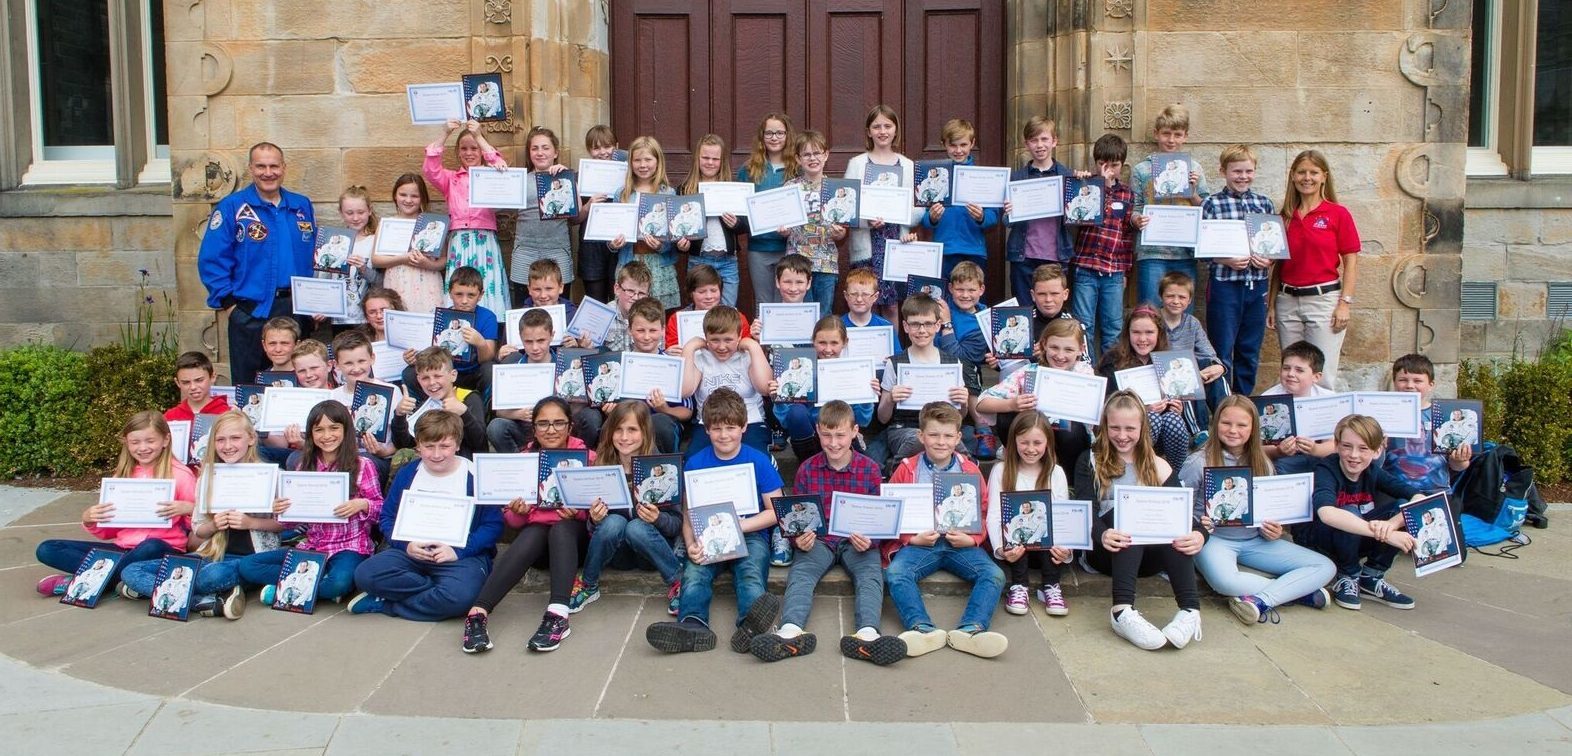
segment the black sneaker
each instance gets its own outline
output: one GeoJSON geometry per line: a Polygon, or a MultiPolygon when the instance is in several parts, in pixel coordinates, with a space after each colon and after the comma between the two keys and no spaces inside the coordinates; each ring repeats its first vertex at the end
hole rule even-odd
{"type": "Polygon", "coordinates": [[[766,663],[811,654],[816,648],[816,636],[812,633],[804,632],[792,638],[784,638],[774,633],[765,633],[752,638],[749,651],[755,656],[766,663]]]}
{"type": "Polygon", "coordinates": [[[730,649],[737,653],[750,653],[752,640],[762,634],[771,632],[775,626],[775,621],[780,609],[781,603],[779,598],[769,593],[763,593],[756,599],[730,639],[730,649]]]}
{"type": "Polygon", "coordinates": [[[897,636],[880,636],[872,641],[867,641],[855,636],[848,635],[841,638],[840,647],[841,653],[848,658],[867,661],[880,666],[886,666],[907,657],[907,645],[897,636]]]}
{"type": "Polygon", "coordinates": [[[190,614],[196,614],[203,617],[211,617],[220,616],[222,610],[221,605],[216,595],[209,594],[202,596],[192,603],[190,610],[190,614]]]}
{"type": "Polygon", "coordinates": [[[462,650],[466,653],[472,654],[487,651],[493,648],[487,629],[487,622],[488,616],[484,613],[477,612],[467,615],[465,619],[462,650]]]}
{"type": "Polygon", "coordinates": [[[568,618],[547,611],[544,616],[537,630],[528,642],[528,648],[533,651],[544,652],[555,650],[570,633],[568,618]]]}
{"type": "Polygon", "coordinates": [[[705,625],[697,620],[689,619],[678,622],[668,621],[654,623],[647,628],[646,639],[651,646],[665,653],[698,652],[714,650],[716,643],[716,634],[705,625]]]}

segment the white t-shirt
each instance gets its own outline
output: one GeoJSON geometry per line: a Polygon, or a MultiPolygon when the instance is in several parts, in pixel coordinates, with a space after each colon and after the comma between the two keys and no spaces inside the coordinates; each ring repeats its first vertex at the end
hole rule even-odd
{"type": "Polygon", "coordinates": [[[452,472],[441,476],[431,473],[422,463],[411,482],[408,490],[456,496],[466,496],[468,492],[469,476],[472,470],[472,463],[469,459],[458,457],[459,466],[452,472]]]}
{"type": "MultiPolygon", "coordinates": [[[[1002,502],[1004,464],[998,463],[990,469],[987,487],[989,504],[986,516],[989,549],[996,553],[1001,550],[1003,542],[1002,533],[1002,502]]],[[[1056,464],[1050,474],[1049,488],[1055,501],[1064,501],[1070,499],[1067,477],[1061,466],[1056,464]]],[[[1015,484],[1011,490],[1018,491],[1034,490],[1036,486],[1036,473],[1017,472],[1015,484]]]]}
{"type": "MultiPolygon", "coordinates": [[[[1329,396],[1337,393],[1325,387],[1318,383],[1312,385],[1311,397],[1329,396]]],[[[1290,394],[1280,383],[1274,385],[1261,393],[1261,395],[1290,394]]]]}
{"type": "MultiPolygon", "coordinates": [[[[711,392],[720,387],[729,387],[735,390],[744,401],[747,408],[747,422],[751,424],[764,422],[763,398],[754,385],[749,372],[751,357],[749,352],[739,349],[725,362],[719,361],[709,349],[702,349],[695,352],[694,359],[702,378],[694,396],[697,407],[701,408],[711,392]]],[[[698,417],[702,425],[702,412],[698,417]]]]}

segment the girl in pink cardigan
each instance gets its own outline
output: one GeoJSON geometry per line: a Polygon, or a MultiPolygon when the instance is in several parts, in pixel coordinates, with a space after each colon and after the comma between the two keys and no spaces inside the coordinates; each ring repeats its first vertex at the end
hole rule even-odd
{"type": "Polygon", "coordinates": [[[460,267],[469,266],[481,271],[484,283],[480,305],[500,315],[510,308],[501,252],[496,236],[496,215],[492,209],[472,207],[469,203],[469,172],[484,165],[500,169],[508,167],[506,161],[483,137],[479,123],[473,120],[467,122],[449,121],[444,136],[426,147],[423,173],[432,186],[445,197],[450,221],[447,276],[460,267]],[[456,145],[460,168],[454,170],[444,167],[442,160],[446,142],[455,132],[460,132],[456,145]]]}

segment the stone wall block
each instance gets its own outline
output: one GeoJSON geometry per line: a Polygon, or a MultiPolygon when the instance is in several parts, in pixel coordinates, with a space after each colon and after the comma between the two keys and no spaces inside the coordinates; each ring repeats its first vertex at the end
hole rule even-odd
{"type": "Polygon", "coordinates": [[[1302,31],[1295,35],[1294,47],[1298,63],[1298,86],[1312,87],[1339,86],[1392,87],[1410,83],[1394,63],[1406,37],[1404,33],[1393,31],[1375,31],[1369,32],[1340,30],[1331,32],[1302,31]]]}
{"type": "Polygon", "coordinates": [[[109,248],[111,238],[110,225],[107,218],[76,217],[72,218],[9,218],[0,220],[0,251],[9,252],[58,251],[86,251],[109,248]]]}
{"type": "Polygon", "coordinates": [[[1547,289],[1543,283],[1536,283],[1513,281],[1507,281],[1498,284],[1498,315],[1500,319],[1537,319],[1546,317],[1547,289]]]}
{"type": "MultiPolygon", "coordinates": [[[[1296,46],[1298,35],[1294,32],[1228,32],[1177,32],[1145,34],[1145,53],[1148,57],[1146,82],[1148,86],[1171,87],[1212,87],[1219,86],[1275,88],[1290,88],[1299,83],[1298,56],[1284,53],[1296,46]]],[[[1105,68],[1109,50],[1103,48],[1094,50],[1094,63],[1105,68]]],[[[1350,82],[1337,82],[1346,87],[1350,82]]]]}
{"type": "Polygon", "coordinates": [[[243,2],[233,4],[231,23],[236,38],[253,39],[384,39],[457,37],[469,34],[471,0],[424,0],[420,2],[323,2],[316,0],[275,0],[271,2],[243,2]]]}
{"type": "Polygon", "coordinates": [[[155,216],[128,216],[111,219],[112,247],[117,250],[130,251],[152,251],[173,254],[174,240],[169,217],[155,216]]]}
{"type": "Polygon", "coordinates": [[[1342,358],[1343,364],[1370,363],[1389,363],[1391,359],[1390,353],[1391,343],[1391,320],[1394,311],[1362,308],[1351,317],[1351,321],[1343,345],[1342,358]]]}
{"type": "Polygon", "coordinates": [[[529,64],[527,79],[515,79],[516,86],[530,92],[560,93],[567,89],[567,80],[571,78],[566,68],[566,46],[562,43],[552,40],[533,39],[526,45],[529,64]]]}
{"type": "Polygon", "coordinates": [[[1532,281],[1536,282],[1555,281],[1572,281],[1572,243],[1558,245],[1516,244],[1506,245],[1506,256],[1507,276],[1502,280],[1532,281]]]}
{"type": "Polygon", "coordinates": [[[119,288],[131,297],[131,287],[143,281],[141,271],[147,271],[146,283],[153,288],[174,288],[176,276],[173,256],[166,252],[133,252],[94,250],[78,252],[77,262],[79,285],[85,287],[99,286],[119,288]]]}
{"type": "Polygon", "coordinates": [[[1467,221],[1464,227],[1464,246],[1474,246],[1488,243],[1533,244],[1539,241],[1541,213],[1491,209],[1476,209],[1467,211],[1467,221]]]}
{"type": "Polygon", "coordinates": [[[1253,142],[1268,134],[1276,141],[1322,144],[1330,143],[1382,143],[1400,139],[1406,140],[1417,134],[1416,117],[1424,100],[1422,91],[1411,86],[1388,88],[1305,88],[1289,91],[1236,87],[1179,88],[1148,87],[1136,112],[1137,129],[1146,129],[1149,117],[1171,102],[1185,102],[1191,111],[1192,133],[1213,142],[1253,142]]]}
{"type": "Polygon", "coordinates": [[[209,7],[216,4],[211,2],[191,2],[187,0],[152,0],[164,5],[164,36],[166,43],[203,40],[206,30],[209,7]]]}
{"type": "Polygon", "coordinates": [[[1558,210],[1542,210],[1535,213],[1538,217],[1540,224],[1538,239],[1543,244],[1565,244],[1572,243],[1572,210],[1562,209],[1558,210]]]}
{"type": "MultiPolygon", "coordinates": [[[[367,187],[374,203],[379,204],[379,212],[390,211],[393,184],[397,177],[405,173],[420,173],[424,155],[424,148],[419,146],[402,147],[352,148],[343,151],[340,160],[345,183],[361,184],[367,187]]],[[[313,197],[314,200],[333,199],[326,197],[313,197]]],[[[507,155],[512,165],[512,155],[507,155]]]]}
{"type": "Polygon", "coordinates": [[[423,144],[432,138],[431,127],[411,125],[409,121],[407,99],[402,92],[396,94],[341,96],[306,95],[271,97],[234,97],[238,125],[237,144],[246,145],[265,140],[278,142],[286,151],[286,157],[293,161],[293,150],[304,148],[378,147],[388,144],[423,144]]]}
{"type": "Polygon", "coordinates": [[[1390,0],[1349,0],[1333,3],[1280,3],[1270,5],[1269,12],[1256,0],[1146,0],[1144,18],[1148,29],[1154,31],[1186,31],[1215,29],[1220,24],[1239,30],[1271,30],[1336,31],[1350,29],[1404,29],[1408,25],[1403,3],[1390,0]]]}
{"type": "Polygon", "coordinates": [[[338,63],[342,66],[350,86],[357,93],[391,93],[404,94],[406,85],[418,83],[457,82],[465,73],[472,73],[469,58],[469,37],[409,40],[394,44],[379,40],[350,40],[337,50],[338,63]]]}

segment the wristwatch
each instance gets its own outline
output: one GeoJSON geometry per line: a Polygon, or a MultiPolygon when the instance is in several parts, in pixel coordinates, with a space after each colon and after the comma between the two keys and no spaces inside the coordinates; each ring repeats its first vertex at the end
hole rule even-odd
{"type": "Polygon", "coordinates": [[[1340,297],[1341,302],[1352,304],[1354,301],[1354,297],[1345,295],[1340,297]]]}
{"type": "Polygon", "coordinates": [[[940,331],[947,331],[953,328],[952,322],[947,321],[940,324],[940,331]]]}

